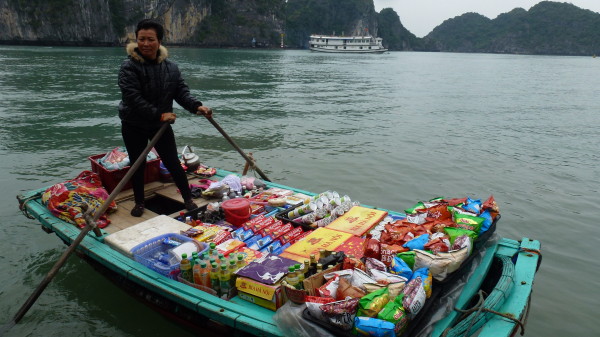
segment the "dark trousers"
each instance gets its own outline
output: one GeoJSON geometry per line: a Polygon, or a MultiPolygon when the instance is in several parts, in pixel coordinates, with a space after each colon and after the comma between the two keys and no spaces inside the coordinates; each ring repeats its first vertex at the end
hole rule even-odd
{"type": "MultiPolygon", "coordinates": [[[[184,201],[192,198],[186,174],[180,164],[173,130],[169,125],[164,133],[154,147],[161,159],[164,165],[168,170],[176,185],[179,189],[184,201]]],[[[153,137],[157,133],[159,129],[150,131],[125,124],[122,124],[122,135],[130,160],[132,166],[153,137]]],[[[144,181],[145,161],[132,176],[132,183],[135,202],[141,204],[144,200],[144,181]]]]}

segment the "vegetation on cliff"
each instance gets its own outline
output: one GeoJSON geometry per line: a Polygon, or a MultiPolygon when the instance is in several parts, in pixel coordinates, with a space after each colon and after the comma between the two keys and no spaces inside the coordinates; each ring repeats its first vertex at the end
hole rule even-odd
{"type": "Polygon", "coordinates": [[[579,8],[569,3],[563,3],[544,1],[532,7],[529,11],[519,8],[500,15],[493,20],[475,13],[468,13],[445,21],[424,38],[432,50],[456,52],[517,53],[530,54],[563,55],[591,55],[600,53],[600,14],[579,8]]]}

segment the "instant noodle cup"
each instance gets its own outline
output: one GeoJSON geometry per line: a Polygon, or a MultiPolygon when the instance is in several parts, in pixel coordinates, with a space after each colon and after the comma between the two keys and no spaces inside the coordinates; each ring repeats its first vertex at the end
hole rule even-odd
{"type": "Polygon", "coordinates": [[[368,317],[375,317],[383,308],[389,301],[389,296],[387,287],[382,289],[375,291],[361,298],[359,301],[357,316],[368,317]]]}

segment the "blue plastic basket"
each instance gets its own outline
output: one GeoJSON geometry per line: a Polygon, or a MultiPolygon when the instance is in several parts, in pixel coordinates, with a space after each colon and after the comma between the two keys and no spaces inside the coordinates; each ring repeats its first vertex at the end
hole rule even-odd
{"type": "Polygon", "coordinates": [[[167,251],[174,248],[172,245],[164,243],[165,239],[173,240],[180,243],[193,242],[197,247],[198,254],[200,255],[205,252],[209,248],[207,244],[193,239],[180,234],[172,233],[167,233],[148,240],[136,246],[131,250],[134,260],[159,273],[170,278],[175,279],[176,277],[176,272],[179,268],[179,260],[167,251]]]}

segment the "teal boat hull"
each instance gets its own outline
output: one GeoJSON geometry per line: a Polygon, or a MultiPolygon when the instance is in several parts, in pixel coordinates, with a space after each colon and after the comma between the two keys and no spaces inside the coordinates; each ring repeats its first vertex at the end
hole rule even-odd
{"type": "MultiPolygon", "coordinates": [[[[157,310],[172,318],[185,321],[195,328],[212,328],[226,331],[226,335],[285,336],[273,321],[274,312],[236,297],[227,301],[163,276],[139,263],[121,254],[104,243],[107,234],[103,231],[103,236],[98,237],[91,233],[86,236],[77,249],[77,253],[103,274],[126,289],[135,289],[131,293],[146,301],[157,310]]],[[[488,270],[494,255],[500,253],[508,255],[518,253],[519,257],[516,264],[517,277],[514,281],[519,283],[504,305],[503,310],[519,318],[523,315],[530,296],[538,260],[538,255],[519,251],[522,247],[539,251],[539,242],[524,239],[520,242],[508,239],[501,239],[498,244],[489,249],[463,290],[457,304],[466,303],[479,288],[488,270]]],[[[81,232],[78,227],[54,217],[41,202],[41,195],[46,188],[28,192],[18,197],[22,210],[29,216],[38,220],[42,228],[47,232],[52,232],[69,246],[81,232]]],[[[509,336],[516,324],[501,318],[494,318],[485,325],[479,336],[509,336]]],[[[446,328],[456,321],[456,313],[451,313],[435,325],[433,336],[440,336],[446,328]]],[[[274,183],[266,183],[270,187],[279,187],[310,195],[314,193],[274,183]]],[[[217,177],[223,177],[232,172],[218,170],[217,177]]],[[[393,211],[386,210],[392,213],[401,214],[393,211]]]]}

